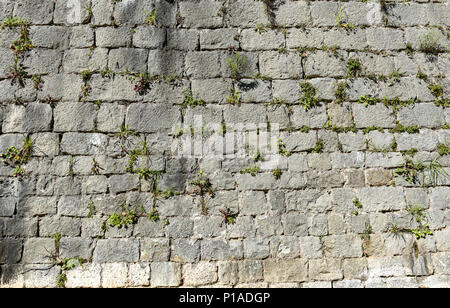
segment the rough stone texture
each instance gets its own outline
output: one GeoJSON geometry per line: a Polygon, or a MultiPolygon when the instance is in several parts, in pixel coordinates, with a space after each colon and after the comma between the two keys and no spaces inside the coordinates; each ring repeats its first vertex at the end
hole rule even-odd
{"type": "Polygon", "coordinates": [[[121,0],[0,0],[0,21],[11,16],[29,21],[29,37],[34,48],[18,57],[18,68],[25,70],[19,77],[11,68],[15,55],[10,45],[20,36],[18,27],[0,28],[0,222],[0,287],[55,287],[59,275],[67,275],[66,288],[172,287],[307,287],[342,288],[377,287],[449,287],[449,230],[450,160],[448,155],[450,115],[449,9],[447,1],[389,1],[385,8],[378,1],[317,1],[121,0]],[[82,258],[83,264],[70,270],[58,265],[57,259],[75,263],[82,258]],[[414,235],[421,228],[431,229],[424,239],[414,235]],[[305,92],[300,85],[308,82],[315,91],[305,92]],[[360,62],[360,69],[350,70],[351,60],[360,62]],[[424,49],[425,42],[434,45],[434,54],[424,49]],[[31,156],[26,146],[31,139],[31,156]],[[337,11],[342,17],[337,25],[337,11]]]}

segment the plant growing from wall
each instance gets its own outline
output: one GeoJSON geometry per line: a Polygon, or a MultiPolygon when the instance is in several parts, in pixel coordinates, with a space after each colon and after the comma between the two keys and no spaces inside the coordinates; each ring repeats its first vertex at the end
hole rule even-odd
{"type": "Polygon", "coordinates": [[[14,177],[23,175],[25,171],[23,166],[28,162],[31,157],[33,144],[31,138],[32,137],[24,137],[24,144],[21,149],[16,148],[15,146],[11,146],[7,148],[4,152],[0,154],[0,160],[4,163],[14,168],[13,175],[14,177]]]}
{"type": "Polygon", "coordinates": [[[256,165],[254,166],[250,166],[240,170],[239,173],[242,174],[250,174],[252,176],[256,176],[256,174],[260,171],[260,167],[256,165]]]}
{"type": "Polygon", "coordinates": [[[223,220],[219,226],[220,227],[222,227],[224,223],[225,224],[235,224],[237,216],[238,216],[238,212],[232,212],[230,208],[227,207],[226,209],[219,209],[219,213],[220,212],[223,219],[223,220]]]}
{"type": "Polygon", "coordinates": [[[13,64],[10,65],[10,70],[7,78],[11,79],[11,84],[17,84],[22,87],[24,87],[26,83],[26,78],[29,77],[23,65],[23,62],[27,53],[33,49],[34,47],[31,42],[30,37],[30,27],[28,22],[21,18],[17,18],[10,16],[2,21],[0,26],[0,30],[6,28],[10,29],[14,29],[18,32],[19,37],[10,44],[10,49],[14,56],[13,60],[13,64]]]}
{"type": "Polygon", "coordinates": [[[230,94],[226,99],[227,103],[231,104],[236,105],[240,104],[241,98],[242,91],[241,93],[240,91],[235,89],[236,88],[232,86],[230,89],[230,94]]]}
{"type": "Polygon", "coordinates": [[[291,152],[289,152],[286,150],[286,146],[282,139],[280,139],[282,138],[278,139],[278,154],[282,155],[283,156],[291,156],[291,152]]]}
{"type": "Polygon", "coordinates": [[[348,60],[347,67],[347,77],[353,78],[358,77],[361,75],[361,70],[362,70],[360,61],[357,59],[351,58],[348,60]]]}
{"type": "Polygon", "coordinates": [[[347,95],[346,92],[349,87],[349,85],[345,82],[339,82],[337,85],[337,87],[335,93],[336,100],[334,101],[337,103],[341,103],[347,99],[347,95]]]}
{"type": "Polygon", "coordinates": [[[302,82],[304,83],[300,83],[300,87],[303,94],[301,98],[300,99],[300,103],[306,111],[307,110],[319,106],[320,104],[318,97],[316,95],[316,90],[312,85],[311,83],[307,82],[302,82]]]}
{"type": "Polygon", "coordinates": [[[238,53],[234,53],[233,57],[227,59],[227,68],[230,73],[231,73],[231,77],[234,79],[239,79],[241,76],[245,71],[247,65],[246,61],[246,57],[242,55],[242,56],[238,53]]]}
{"type": "Polygon", "coordinates": [[[441,34],[439,31],[435,30],[431,30],[426,33],[421,35],[418,40],[419,46],[419,50],[425,53],[432,54],[437,54],[445,51],[445,50],[440,44],[441,34]]]}
{"type": "Polygon", "coordinates": [[[120,128],[120,132],[116,133],[115,136],[116,137],[120,140],[117,141],[119,141],[122,153],[124,153],[128,154],[129,152],[128,148],[129,144],[128,139],[130,136],[136,136],[138,133],[136,131],[129,129],[129,125],[127,124],[128,125],[123,124],[120,128]]]}
{"type": "Polygon", "coordinates": [[[212,197],[215,195],[215,191],[209,179],[209,178],[204,175],[203,171],[200,171],[199,174],[196,179],[192,180],[191,183],[195,188],[194,193],[200,196],[201,207],[201,211],[202,215],[207,215],[208,213],[208,209],[206,204],[206,200],[205,198],[207,194],[211,195],[212,197]]]}
{"type": "Polygon", "coordinates": [[[205,105],[205,102],[203,100],[194,98],[191,90],[189,89],[185,92],[184,96],[184,100],[182,104],[183,109],[184,108],[191,107],[201,106],[205,105]]]}

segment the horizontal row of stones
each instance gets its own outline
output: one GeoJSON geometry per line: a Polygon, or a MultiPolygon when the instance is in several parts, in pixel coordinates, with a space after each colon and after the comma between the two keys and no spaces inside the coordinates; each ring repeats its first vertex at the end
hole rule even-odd
{"type": "MultiPolygon", "coordinates": [[[[402,167],[409,160],[416,164],[434,162],[443,167],[442,172],[448,172],[449,166],[448,156],[440,157],[435,153],[419,152],[413,157],[405,156],[395,152],[387,153],[367,153],[366,158],[363,152],[353,152],[340,154],[294,154],[286,160],[281,160],[277,166],[271,165],[264,166],[264,162],[256,164],[252,158],[224,160],[222,165],[219,161],[213,159],[200,161],[199,168],[204,171],[210,173],[211,180],[217,189],[226,190],[267,190],[272,188],[291,189],[298,189],[306,187],[322,188],[328,185],[332,187],[347,187],[399,185],[407,187],[422,186],[423,182],[409,183],[400,175],[395,174],[395,168],[402,167]],[[238,173],[250,166],[260,166],[259,170],[255,170],[255,176],[238,173]],[[275,179],[271,171],[278,167],[282,173],[279,180],[275,179]],[[253,183],[246,183],[247,179],[253,183]]],[[[59,156],[54,159],[34,159],[24,166],[25,173],[30,176],[29,191],[35,191],[39,195],[48,195],[54,193],[58,195],[64,194],[64,189],[69,189],[66,193],[70,195],[81,193],[104,193],[109,192],[113,194],[121,193],[128,189],[147,191],[151,188],[145,183],[139,183],[137,174],[124,174],[129,158],[122,158],[116,159],[103,156],[90,157],[86,156],[59,156]],[[98,175],[93,175],[93,158],[97,163],[98,175]],[[72,181],[75,187],[67,187],[72,181]],[[65,188],[56,189],[59,185],[65,188]]],[[[188,174],[196,169],[196,164],[184,159],[168,161],[166,167],[162,156],[151,156],[152,163],[148,164],[142,160],[139,167],[168,172],[162,176],[161,185],[167,189],[171,188],[182,191],[190,187],[189,182],[194,177],[188,174]]],[[[431,181],[432,175],[430,171],[424,171],[425,182],[429,185],[445,186],[449,184],[448,176],[442,175],[437,178],[435,183],[431,181]]],[[[12,167],[2,166],[0,172],[1,176],[8,176],[12,174],[12,167]]],[[[422,173],[418,173],[418,179],[422,179],[422,173]]]]}
{"type": "MultiPolygon", "coordinates": [[[[266,24],[271,20],[266,12],[266,6],[262,1],[248,0],[226,1],[205,0],[201,1],[166,1],[162,0],[150,1],[139,0],[135,1],[121,1],[115,4],[110,0],[101,0],[95,1],[81,0],[76,4],[69,3],[65,0],[54,1],[50,0],[35,1],[31,0],[5,0],[0,6],[3,10],[0,17],[4,18],[10,15],[20,16],[28,20],[33,24],[60,24],[69,25],[85,23],[91,23],[95,25],[132,24],[144,24],[148,15],[154,10],[156,11],[156,23],[162,26],[173,27],[178,26],[192,28],[219,28],[225,26],[253,27],[259,24],[266,24]]],[[[274,16],[273,23],[283,26],[297,26],[307,24],[326,26],[335,26],[338,8],[341,8],[341,16],[345,17],[345,21],[357,25],[378,25],[383,24],[382,14],[383,10],[379,2],[371,1],[367,3],[352,1],[341,3],[329,1],[277,1],[272,4],[271,12],[274,16]]],[[[387,2],[384,14],[387,18],[389,25],[397,26],[408,25],[449,25],[450,19],[447,4],[438,2],[428,3],[409,3],[387,2]]]]}
{"type": "MultiPolygon", "coordinates": [[[[247,104],[229,106],[210,105],[187,109],[183,116],[181,106],[164,104],[133,103],[128,106],[116,103],[103,103],[99,106],[92,103],[70,102],[59,102],[54,108],[48,103],[30,103],[25,106],[9,104],[4,108],[0,108],[0,121],[2,133],[0,147],[2,151],[6,141],[17,142],[20,137],[11,133],[41,133],[37,137],[53,140],[48,146],[59,141],[58,132],[63,133],[61,142],[51,154],[56,155],[60,146],[62,151],[74,154],[101,154],[117,152],[120,144],[114,146],[118,138],[107,134],[119,132],[123,124],[140,133],[156,133],[160,132],[159,140],[166,143],[164,149],[169,149],[172,139],[171,134],[177,134],[182,129],[184,134],[202,136],[205,140],[213,135],[232,136],[233,132],[256,131],[275,131],[278,124],[278,130],[295,130],[290,133],[283,131],[279,137],[289,139],[289,150],[303,151],[311,149],[317,139],[325,135],[334,135],[338,143],[338,134],[325,128],[329,125],[339,128],[351,128],[362,129],[370,127],[380,128],[380,132],[373,132],[369,139],[388,138],[391,142],[395,136],[400,145],[399,150],[403,150],[407,147],[417,145],[418,150],[433,151],[439,142],[446,143],[449,131],[443,126],[450,122],[450,109],[427,103],[414,104],[403,108],[396,112],[381,103],[369,106],[358,103],[328,104],[306,110],[301,106],[270,106],[247,104]],[[420,132],[411,136],[400,133],[390,134],[388,129],[394,128],[397,122],[405,126],[417,126],[420,132]],[[87,141],[83,144],[73,144],[71,138],[87,141]],[[303,127],[317,130],[306,132],[294,131],[303,127]],[[227,126],[226,132],[221,131],[221,122],[227,126]],[[196,128],[192,134],[190,128],[196,128]],[[98,148],[92,149],[94,143],[98,148]],[[85,150],[78,150],[81,146],[85,150]],[[43,133],[52,131],[56,133],[43,133]]],[[[340,136],[353,136],[363,142],[367,139],[361,130],[352,134],[347,133],[340,136]]],[[[153,134],[149,134],[148,143],[155,143],[152,139],[159,139],[153,134]]],[[[377,145],[389,143],[380,139],[372,141],[377,145]]],[[[129,138],[133,141],[144,140],[145,136],[129,138]]],[[[361,146],[353,149],[362,150],[367,147],[361,146]]]]}
{"type": "MultiPolygon", "coordinates": [[[[195,30],[197,29],[170,29],[141,26],[134,28],[128,26],[114,27],[101,27],[95,28],[84,25],[69,28],[58,26],[30,26],[30,34],[33,46],[43,48],[54,48],[61,50],[69,48],[90,48],[95,46],[106,48],[131,47],[154,49],[183,50],[187,51],[221,49],[241,49],[245,51],[262,50],[274,50],[284,47],[291,49],[304,47],[321,49],[325,46],[335,46],[339,49],[357,50],[388,51],[404,50],[409,43],[413,49],[419,49],[424,36],[431,33],[435,38],[437,44],[444,49],[450,48],[448,34],[439,29],[419,27],[408,27],[397,29],[382,27],[372,27],[365,29],[358,28],[351,31],[338,28],[327,29],[317,28],[287,28],[282,30],[264,29],[248,29],[232,28],[195,30]]],[[[8,47],[8,44],[14,40],[17,34],[14,30],[2,29],[0,35],[3,39],[0,47],[8,47]]]]}
{"type": "MultiPolygon", "coordinates": [[[[448,287],[448,270],[444,267],[448,260],[448,253],[435,253],[421,256],[417,258],[411,257],[356,258],[340,260],[332,258],[312,260],[300,259],[285,260],[269,259],[262,261],[253,260],[239,261],[200,262],[196,264],[182,264],[174,262],[157,262],[88,264],[66,272],[67,277],[66,286],[71,288],[90,287],[105,287],[110,288],[148,286],[157,287],[196,286],[215,287],[226,287],[233,286],[245,288],[255,287],[318,288],[347,288],[434,287],[448,287]]],[[[61,272],[59,267],[48,268],[38,264],[31,264],[26,266],[19,266],[11,265],[4,268],[7,276],[13,269],[24,272],[14,277],[14,283],[9,283],[9,287],[56,287],[57,278],[61,272]]]]}
{"type": "MultiPolygon", "coordinates": [[[[107,235],[111,237],[142,236],[196,237],[197,238],[226,235],[230,238],[249,236],[269,236],[282,234],[289,235],[314,235],[341,234],[347,232],[364,233],[365,223],[370,222],[375,232],[386,232],[390,224],[395,223],[404,228],[416,228],[417,224],[408,213],[408,207],[419,205],[424,208],[430,225],[435,230],[446,226],[450,213],[447,207],[449,200],[449,187],[431,187],[429,196],[426,189],[416,188],[384,187],[337,188],[327,191],[314,189],[261,192],[249,190],[243,192],[229,191],[217,191],[215,197],[204,202],[211,212],[210,216],[200,216],[200,200],[192,196],[178,196],[160,201],[159,211],[162,217],[170,217],[168,226],[163,221],[151,222],[144,218],[140,219],[136,225],[121,230],[109,229],[107,235]],[[222,225],[223,219],[218,211],[226,207],[239,214],[235,225],[222,225]],[[357,199],[363,205],[356,216],[354,212],[357,208],[353,202],[357,199]]],[[[65,195],[60,197],[34,196],[19,199],[13,196],[1,196],[2,207],[0,214],[3,218],[4,227],[0,229],[5,236],[51,236],[57,233],[68,236],[94,237],[103,235],[101,226],[102,216],[121,211],[121,204],[126,203],[135,208],[140,204],[147,210],[151,207],[152,195],[147,193],[130,192],[126,194],[114,195],[89,195],[79,196],[65,195]],[[91,201],[97,214],[90,218],[86,218],[89,212],[87,204],[91,201]],[[46,215],[54,215],[51,217],[42,217],[46,215]]]]}
{"type": "MultiPolygon", "coordinates": [[[[89,259],[92,252],[91,245],[93,239],[105,237],[112,245],[118,242],[111,239],[127,238],[133,235],[137,243],[139,238],[143,241],[151,242],[158,238],[164,238],[163,243],[171,239],[180,245],[186,245],[191,241],[190,250],[194,256],[188,259],[193,262],[199,258],[200,243],[221,243],[221,258],[236,257],[243,257],[242,246],[254,246],[245,251],[245,258],[266,258],[271,250],[273,256],[284,257],[299,255],[298,236],[305,241],[304,245],[310,249],[301,253],[303,257],[318,258],[330,254],[336,257],[355,257],[363,255],[368,247],[360,248],[364,240],[357,234],[366,234],[369,223],[372,228],[370,236],[372,244],[377,243],[370,255],[383,254],[385,250],[393,252],[392,239],[400,238],[404,243],[416,241],[411,233],[396,235],[389,230],[393,225],[410,230],[420,227],[405,210],[392,213],[375,213],[354,215],[337,213],[308,215],[291,212],[287,214],[270,216],[263,214],[255,218],[248,216],[238,216],[235,225],[225,226],[221,217],[211,215],[207,217],[201,216],[198,209],[198,215],[192,219],[186,216],[180,217],[168,217],[169,225],[165,226],[162,222],[150,222],[145,218],[141,218],[137,224],[123,229],[108,228],[105,234],[100,227],[105,219],[98,217],[81,219],[59,216],[40,218],[2,218],[1,222],[4,230],[1,247],[4,251],[0,263],[10,263],[10,258],[16,258],[14,262],[20,261],[23,238],[30,243],[40,241],[27,239],[38,236],[43,239],[39,244],[55,242],[44,238],[60,234],[64,236],[63,242],[69,246],[71,253],[70,257],[78,256],[89,259]],[[323,244],[333,243],[340,240],[340,246],[327,245],[327,252],[321,251],[323,244]],[[64,237],[71,237],[65,242],[64,237]],[[283,244],[278,248],[280,240],[283,244]]],[[[448,251],[448,229],[444,229],[448,224],[450,217],[449,210],[426,210],[430,229],[434,232],[424,240],[429,245],[425,252],[436,251],[448,251]]],[[[26,262],[39,263],[42,257],[29,249],[25,249],[24,257],[26,262]]],[[[208,259],[218,251],[203,251],[202,258],[208,259]]],[[[117,248],[109,247],[111,254],[118,254],[117,258],[122,258],[117,248]]],[[[163,204],[160,208],[161,215],[169,212],[163,204]]],[[[394,254],[405,253],[400,247],[394,254]]],[[[149,256],[140,256],[144,260],[149,256]]],[[[78,212],[85,212],[83,208],[78,212]]]]}
{"type": "MultiPolygon", "coordinates": [[[[171,75],[193,79],[207,79],[221,77],[228,78],[233,77],[229,68],[228,59],[234,59],[233,53],[228,51],[200,51],[152,50],[129,48],[120,48],[109,50],[105,48],[95,48],[94,50],[86,49],[72,49],[65,52],[47,49],[34,49],[24,61],[28,74],[53,74],[64,73],[69,74],[63,78],[81,82],[81,78],[73,75],[89,69],[93,71],[108,67],[115,72],[126,71],[147,72],[151,75],[171,75]]],[[[397,54],[388,56],[376,55],[365,52],[349,52],[341,50],[335,52],[319,50],[308,52],[306,57],[303,61],[300,53],[295,50],[289,50],[285,53],[274,51],[249,52],[251,51],[237,52],[241,59],[245,57],[245,64],[241,65],[238,73],[241,78],[253,78],[259,74],[265,78],[278,79],[300,79],[304,75],[310,78],[321,77],[347,78],[348,59],[358,59],[361,64],[361,75],[368,76],[376,74],[388,76],[394,73],[401,76],[415,76],[419,71],[430,77],[448,76],[450,59],[448,53],[430,56],[421,52],[417,52],[410,56],[403,51],[397,54]]],[[[6,48],[0,48],[0,77],[6,78],[10,64],[13,63],[13,54],[6,48]]],[[[94,75],[94,81],[100,82],[101,75],[94,75]]]]}

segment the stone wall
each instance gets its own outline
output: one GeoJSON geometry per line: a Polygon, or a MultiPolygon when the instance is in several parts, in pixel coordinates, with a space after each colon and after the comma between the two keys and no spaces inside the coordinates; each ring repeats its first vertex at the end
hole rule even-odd
{"type": "Polygon", "coordinates": [[[0,0],[0,152],[0,263],[1,287],[135,287],[219,286],[238,287],[449,287],[449,273],[450,127],[450,6],[448,0],[387,1],[195,0],[0,0]]]}

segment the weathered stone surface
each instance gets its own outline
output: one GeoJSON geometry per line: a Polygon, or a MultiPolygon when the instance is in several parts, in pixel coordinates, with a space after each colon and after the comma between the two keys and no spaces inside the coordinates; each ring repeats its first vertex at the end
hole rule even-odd
{"type": "Polygon", "coordinates": [[[450,18],[447,0],[394,3],[356,1],[154,0],[0,0],[0,249],[0,287],[55,287],[66,279],[66,288],[178,287],[283,288],[448,287],[450,157],[448,153],[450,113],[447,102],[450,96],[450,68],[448,27],[450,18]],[[82,266],[70,269],[63,265],[75,258],[86,259],[82,266]],[[414,234],[423,223],[433,234],[414,234]],[[417,181],[408,180],[404,166],[412,177],[416,166],[417,181]],[[305,89],[305,83],[312,86],[316,92],[305,89]],[[127,227],[113,227],[121,222],[127,227]]]}
{"type": "Polygon", "coordinates": [[[94,251],[93,260],[99,263],[116,262],[137,262],[139,258],[139,244],[138,240],[128,239],[106,239],[97,241],[97,246],[94,251]]]}

